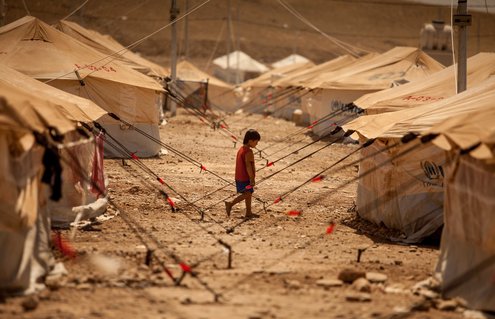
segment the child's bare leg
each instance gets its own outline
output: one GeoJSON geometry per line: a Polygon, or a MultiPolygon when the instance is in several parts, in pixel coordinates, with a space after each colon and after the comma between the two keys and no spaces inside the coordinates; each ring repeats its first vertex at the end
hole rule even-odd
{"type": "Polygon", "coordinates": [[[243,193],[237,197],[231,202],[226,201],[225,203],[227,216],[231,217],[230,216],[231,210],[234,205],[244,200],[245,200],[246,196],[250,192],[246,192],[244,193],[243,193]]]}
{"type": "Polygon", "coordinates": [[[246,217],[252,216],[253,215],[251,209],[252,197],[252,193],[250,192],[245,192],[246,196],[245,198],[246,212],[246,217]]]}

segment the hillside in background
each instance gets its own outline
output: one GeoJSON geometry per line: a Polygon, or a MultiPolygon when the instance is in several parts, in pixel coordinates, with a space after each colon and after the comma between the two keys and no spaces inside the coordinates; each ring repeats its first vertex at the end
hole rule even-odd
{"type": "MultiPolygon", "coordinates": [[[[330,35],[365,50],[382,52],[396,46],[418,46],[420,29],[423,24],[437,18],[450,23],[450,7],[386,0],[285,0],[315,25],[330,35]]],[[[241,50],[265,63],[271,63],[295,52],[319,63],[346,52],[299,20],[280,5],[277,0],[231,0],[231,47],[238,44],[241,50]]],[[[83,8],[68,19],[89,28],[111,35],[127,46],[169,23],[170,0],[89,0],[83,8]]],[[[188,59],[204,69],[211,59],[227,53],[227,11],[229,0],[212,0],[189,16],[188,59]]],[[[9,23],[25,15],[27,11],[50,24],[66,16],[85,1],[79,0],[33,0],[17,1],[6,0],[7,5],[5,21],[9,23]]],[[[479,12],[470,12],[473,16],[473,24],[469,29],[468,56],[481,51],[495,51],[495,15],[479,12]]],[[[170,47],[170,28],[165,28],[139,45],[134,50],[168,67],[170,47]]],[[[180,40],[179,53],[185,55],[184,34],[184,20],[180,20],[178,30],[180,40]]],[[[186,0],[177,0],[181,16],[186,10],[186,0]]],[[[201,4],[204,0],[188,0],[189,10],[201,4]]]]}

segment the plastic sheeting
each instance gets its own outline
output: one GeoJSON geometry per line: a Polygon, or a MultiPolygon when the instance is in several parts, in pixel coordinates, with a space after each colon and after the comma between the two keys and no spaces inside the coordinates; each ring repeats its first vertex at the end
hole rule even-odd
{"type": "Polygon", "coordinates": [[[495,311],[495,207],[495,164],[474,159],[469,156],[456,157],[451,153],[454,158],[448,167],[445,190],[444,226],[441,244],[441,252],[437,269],[441,271],[443,295],[448,298],[461,297],[466,300],[471,308],[488,311],[495,311]]]}
{"type": "MultiPolygon", "coordinates": [[[[363,160],[360,164],[359,173],[363,174],[379,166],[377,170],[359,179],[357,194],[357,206],[358,214],[363,218],[378,224],[382,224],[389,228],[400,230],[405,237],[397,239],[407,243],[416,243],[436,231],[443,223],[443,189],[445,156],[444,151],[439,149],[432,145],[421,145],[407,155],[393,159],[397,154],[411,147],[416,143],[412,142],[380,153],[372,157],[363,160]]],[[[393,144],[397,140],[376,140],[372,145],[362,150],[361,154],[362,158],[384,149],[388,145],[393,144]]]]}

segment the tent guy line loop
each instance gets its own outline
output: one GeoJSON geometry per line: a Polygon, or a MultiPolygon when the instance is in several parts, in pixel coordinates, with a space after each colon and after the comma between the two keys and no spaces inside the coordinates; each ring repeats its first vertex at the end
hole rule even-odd
{"type": "MultiPolygon", "coordinates": [[[[81,70],[86,68],[90,66],[109,59],[109,60],[100,66],[104,66],[109,63],[115,60],[119,56],[123,54],[131,49],[136,47],[149,38],[167,28],[175,23],[180,21],[189,15],[193,13],[211,1],[212,0],[205,0],[204,2],[198,5],[186,13],[167,24],[161,27],[147,35],[127,46],[122,49],[95,61],[89,64],[82,67],[77,67],[75,70],[81,70]]],[[[64,77],[74,72],[73,70],[55,78],[44,81],[42,82],[46,84],[64,77]]],[[[97,71],[97,69],[88,73],[85,77],[86,77],[97,71]]]]}

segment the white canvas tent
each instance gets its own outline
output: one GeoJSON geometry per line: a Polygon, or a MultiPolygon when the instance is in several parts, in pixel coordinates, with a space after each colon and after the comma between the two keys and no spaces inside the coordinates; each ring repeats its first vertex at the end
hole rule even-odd
{"type": "Polygon", "coordinates": [[[400,111],[374,115],[364,116],[344,125],[344,129],[357,131],[361,139],[378,138],[372,146],[364,149],[361,154],[364,159],[360,164],[360,174],[381,165],[376,171],[360,179],[358,184],[357,207],[360,216],[375,223],[403,231],[405,242],[417,242],[431,234],[442,225],[444,171],[447,160],[443,151],[431,144],[419,145],[406,156],[394,158],[400,153],[410,148],[414,143],[402,145],[385,150],[388,145],[394,145],[403,136],[410,132],[421,133],[447,118],[476,110],[482,112],[486,105],[482,102],[495,98],[495,76],[458,95],[436,102],[400,111]],[[366,157],[380,150],[384,151],[376,156],[366,157]]]}
{"type": "Polygon", "coordinates": [[[424,134],[441,134],[433,143],[448,152],[449,164],[446,170],[444,221],[445,226],[442,235],[440,256],[437,267],[441,277],[443,295],[447,298],[460,297],[467,301],[469,307],[476,309],[495,312],[495,286],[493,282],[493,276],[495,272],[495,238],[494,234],[495,224],[494,214],[495,210],[495,158],[494,154],[495,140],[495,100],[493,96],[486,99],[480,99],[476,102],[485,106],[480,110],[452,117],[432,128],[424,134]],[[460,155],[460,150],[466,150],[474,148],[469,154],[460,155]]]}
{"type": "Polygon", "coordinates": [[[268,67],[241,51],[234,51],[226,55],[217,58],[213,60],[215,66],[214,71],[214,75],[223,80],[229,83],[241,83],[248,79],[253,78],[269,70],[268,67]]]}
{"type": "Polygon", "coordinates": [[[271,64],[271,67],[275,69],[288,66],[294,64],[308,63],[312,63],[312,61],[311,61],[305,57],[298,54],[292,54],[288,56],[271,64]]]}
{"type": "Polygon", "coordinates": [[[92,48],[106,55],[112,55],[121,63],[135,70],[150,76],[162,78],[170,74],[169,70],[157,64],[146,59],[126,48],[109,35],[104,35],[94,30],[87,29],[74,22],[65,20],[61,20],[54,26],[59,30],[92,48]]]}
{"type": "MultiPolygon", "coordinates": [[[[0,55],[0,62],[18,71],[70,93],[90,99],[105,110],[116,114],[125,121],[129,122],[159,140],[159,94],[164,90],[155,80],[127,67],[33,17],[27,16],[0,28],[0,44],[3,54],[0,55]]],[[[118,139],[131,151],[142,157],[152,156],[157,154],[160,148],[157,144],[151,142],[140,134],[105,115],[100,121],[107,131],[118,139]]],[[[111,156],[122,156],[106,147],[105,154],[111,156]]]]}
{"type": "MultiPolygon", "coordinates": [[[[405,47],[397,47],[377,56],[354,63],[345,68],[319,76],[307,85],[315,90],[315,94],[308,97],[310,120],[315,121],[331,113],[339,110],[344,106],[356,100],[366,94],[379,91],[394,86],[422,79],[443,69],[443,66],[417,48],[405,47]]],[[[345,113],[341,116],[333,118],[313,129],[314,133],[321,136],[329,132],[333,128],[329,125],[333,122],[341,124],[351,118],[353,114],[345,113]]]]}
{"type": "Polygon", "coordinates": [[[42,160],[44,149],[35,142],[33,131],[46,137],[50,129],[55,130],[61,135],[65,135],[75,130],[75,123],[71,122],[59,111],[60,105],[35,92],[30,92],[28,88],[13,85],[7,86],[3,80],[0,84],[0,177],[0,203],[0,244],[1,248],[0,253],[0,291],[8,293],[21,294],[34,292],[39,286],[37,281],[54,269],[55,262],[50,247],[50,222],[46,204],[48,193],[45,185],[41,183],[43,168],[42,160]]]}

